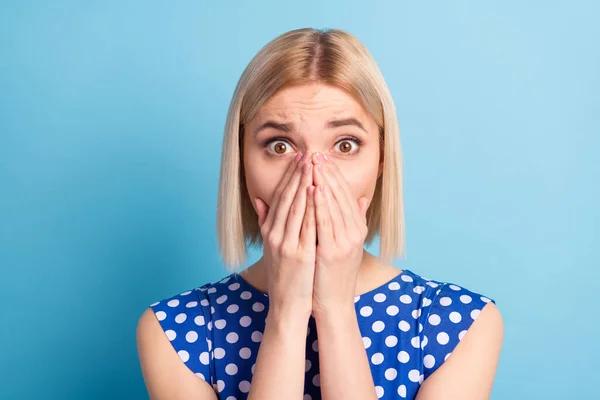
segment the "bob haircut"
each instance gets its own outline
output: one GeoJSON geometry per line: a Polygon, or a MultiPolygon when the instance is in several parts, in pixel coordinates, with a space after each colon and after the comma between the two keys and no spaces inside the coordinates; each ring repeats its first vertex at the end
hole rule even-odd
{"type": "Polygon", "coordinates": [[[354,36],[344,30],[303,28],[284,33],[267,44],[257,53],[244,70],[236,87],[228,111],[222,147],[217,213],[217,232],[220,252],[228,271],[237,271],[246,263],[247,241],[253,246],[263,246],[257,215],[249,197],[246,185],[243,158],[243,137],[245,124],[250,121],[264,103],[282,88],[290,86],[319,83],[341,88],[354,97],[374,120],[379,128],[381,155],[383,159],[383,172],[377,180],[373,198],[366,215],[368,232],[365,243],[370,245],[376,234],[380,234],[380,257],[385,264],[405,253],[405,228],[402,192],[402,158],[398,122],[392,96],[376,63],[364,45],[354,36]]]}

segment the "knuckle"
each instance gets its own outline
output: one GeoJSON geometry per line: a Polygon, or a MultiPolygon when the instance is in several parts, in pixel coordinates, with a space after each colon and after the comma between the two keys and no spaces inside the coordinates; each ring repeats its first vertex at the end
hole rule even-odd
{"type": "Polygon", "coordinates": [[[277,238],[271,231],[267,236],[267,242],[268,242],[270,247],[273,248],[278,248],[279,246],[279,238],[277,238]]]}
{"type": "Polygon", "coordinates": [[[296,253],[294,249],[290,245],[286,244],[284,244],[281,246],[279,251],[282,257],[283,258],[287,259],[292,258],[295,254],[296,253]]]}
{"type": "Polygon", "coordinates": [[[261,235],[263,238],[267,238],[269,230],[266,224],[264,224],[260,227],[260,231],[261,235]]]}
{"type": "Polygon", "coordinates": [[[310,251],[306,250],[302,252],[299,257],[299,262],[304,265],[307,264],[314,263],[314,257],[311,253],[310,251]]]}
{"type": "Polygon", "coordinates": [[[281,201],[286,203],[291,202],[292,198],[292,194],[290,190],[285,190],[281,195],[281,201]]]}
{"type": "Polygon", "coordinates": [[[310,220],[308,218],[304,218],[302,224],[303,229],[305,230],[309,228],[311,224],[310,225],[310,220]]]}
{"type": "Polygon", "coordinates": [[[294,216],[292,217],[297,217],[303,214],[302,210],[303,211],[298,203],[299,202],[294,202],[291,207],[290,210],[290,215],[294,216]]]}

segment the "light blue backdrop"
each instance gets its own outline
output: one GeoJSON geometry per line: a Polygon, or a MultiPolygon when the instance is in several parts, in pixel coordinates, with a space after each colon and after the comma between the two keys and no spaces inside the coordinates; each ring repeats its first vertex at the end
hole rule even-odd
{"type": "Polygon", "coordinates": [[[261,47],[282,32],[301,27],[338,27],[352,32],[369,47],[384,74],[397,104],[404,154],[408,260],[394,263],[433,279],[450,280],[494,297],[505,318],[505,340],[492,398],[496,400],[598,398],[599,321],[600,85],[599,7],[597,2],[510,1],[496,2],[464,1],[418,4],[414,2],[302,1],[283,5],[277,1],[230,2],[204,1],[14,1],[0,4],[0,399],[146,399],[135,346],[135,325],[140,314],[152,302],[225,275],[215,239],[215,213],[222,134],[229,101],[243,68],[261,47]]]}

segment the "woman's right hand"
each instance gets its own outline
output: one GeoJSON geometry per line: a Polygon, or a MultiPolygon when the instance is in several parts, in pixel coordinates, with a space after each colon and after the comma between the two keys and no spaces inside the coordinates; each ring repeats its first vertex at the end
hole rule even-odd
{"type": "Polygon", "coordinates": [[[264,245],[263,256],[268,282],[269,308],[275,310],[307,317],[311,314],[316,251],[316,228],[314,204],[314,192],[311,155],[305,153],[301,159],[296,158],[289,166],[277,187],[270,208],[259,198],[255,199],[260,228],[264,245]]]}

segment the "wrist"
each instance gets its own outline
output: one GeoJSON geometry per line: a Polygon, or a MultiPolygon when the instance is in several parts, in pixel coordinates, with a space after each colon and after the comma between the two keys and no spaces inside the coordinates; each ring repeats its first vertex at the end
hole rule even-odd
{"type": "Polygon", "coordinates": [[[313,316],[317,322],[322,321],[334,321],[347,320],[352,318],[356,318],[356,312],[353,300],[345,302],[332,302],[313,308],[313,316]]]}
{"type": "Polygon", "coordinates": [[[309,318],[311,313],[310,308],[302,307],[294,307],[278,305],[274,305],[269,308],[266,321],[269,324],[277,326],[282,328],[297,329],[304,327],[305,328],[307,327],[309,318]]]}

